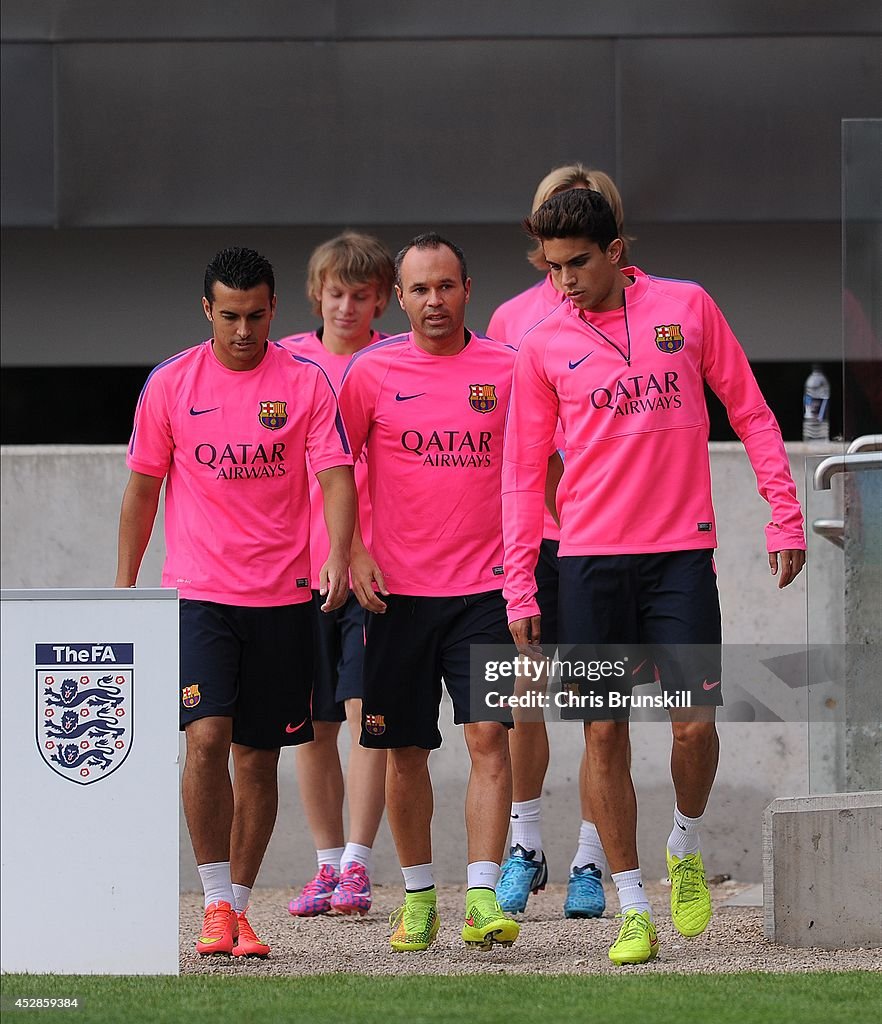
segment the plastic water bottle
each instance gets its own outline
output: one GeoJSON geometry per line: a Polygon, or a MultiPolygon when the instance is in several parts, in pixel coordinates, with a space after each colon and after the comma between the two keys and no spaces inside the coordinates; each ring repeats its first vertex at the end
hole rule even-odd
{"type": "Polygon", "coordinates": [[[815,364],[804,385],[803,410],[803,431],[802,435],[804,441],[829,440],[829,407],[830,385],[820,366],[815,364]]]}

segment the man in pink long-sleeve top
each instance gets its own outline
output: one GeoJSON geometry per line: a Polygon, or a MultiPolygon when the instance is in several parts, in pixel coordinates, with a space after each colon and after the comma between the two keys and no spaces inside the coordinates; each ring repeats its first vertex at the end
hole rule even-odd
{"type": "MultiPolygon", "coordinates": [[[[566,300],[523,338],[516,362],[503,468],[503,518],[505,537],[505,589],[511,633],[522,652],[534,651],[542,636],[533,573],[541,540],[547,454],[559,419],[565,439],[565,470],[556,496],[561,520],[559,642],[572,645],[668,644],[659,664],[664,689],[688,691],[693,706],[672,711],[672,772],[677,801],[667,850],[673,923],[687,937],[702,933],[710,920],[711,908],[697,834],[714,779],[719,748],[714,719],[720,696],[720,613],[713,561],[716,531],[711,495],[705,382],[720,398],[755,470],[759,493],[771,506],[772,520],[766,528],[770,570],[784,588],[800,573],[806,559],[803,520],[780,431],[756,383],[743,350],[711,297],[696,283],[652,278],[635,267],[619,268],[622,246],[610,206],[598,192],[576,189],[551,198],[524,225],[541,242],[551,274],[566,300]],[[670,658],[671,644],[688,655],[670,658]]],[[[605,719],[585,722],[587,765],[596,786],[595,816],[625,919],[609,957],[616,963],[642,963],[657,955],[658,941],[641,880],[636,847],[636,802],[628,764],[627,710],[610,696],[605,719]]]]}

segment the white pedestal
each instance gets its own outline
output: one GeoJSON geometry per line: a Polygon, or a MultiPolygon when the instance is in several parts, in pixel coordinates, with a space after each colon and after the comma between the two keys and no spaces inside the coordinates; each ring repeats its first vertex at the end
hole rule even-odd
{"type": "Polygon", "coordinates": [[[178,974],[178,723],[177,712],[179,631],[177,591],[156,589],[2,591],[2,785],[0,939],[2,972],[78,974],[178,974]]]}

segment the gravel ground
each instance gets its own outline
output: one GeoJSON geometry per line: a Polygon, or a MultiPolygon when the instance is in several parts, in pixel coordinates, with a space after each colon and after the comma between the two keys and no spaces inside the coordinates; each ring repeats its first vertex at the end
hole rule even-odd
{"type": "MultiPolygon", "coordinates": [[[[301,975],[340,972],[364,973],[369,975],[502,973],[585,974],[657,971],[683,973],[718,973],[742,971],[797,972],[828,970],[866,970],[882,972],[882,950],[839,950],[801,949],[773,945],[763,938],[762,907],[726,907],[719,904],[748,887],[732,881],[711,886],[715,914],[706,933],[688,941],[673,929],[668,908],[669,888],[659,883],[647,885],[662,949],[654,963],[637,967],[614,967],[606,956],[619,928],[610,909],[601,919],[565,921],[561,912],[566,886],[554,884],[530,899],[526,913],[521,916],[522,932],[514,946],[481,953],[463,945],[459,935],[463,917],[464,887],[443,886],[438,890],[442,930],[430,950],[419,953],[394,953],[388,947],[388,916],[403,900],[402,888],[374,886],[374,906],[364,918],[325,915],[312,919],[294,918],[287,914],[288,890],[255,889],[248,918],[258,935],[273,948],[267,960],[221,956],[198,957],[193,949],[202,914],[202,894],[181,893],[181,973],[190,974],[301,975]]],[[[615,907],[615,895],[607,891],[608,904],[615,907]]]]}

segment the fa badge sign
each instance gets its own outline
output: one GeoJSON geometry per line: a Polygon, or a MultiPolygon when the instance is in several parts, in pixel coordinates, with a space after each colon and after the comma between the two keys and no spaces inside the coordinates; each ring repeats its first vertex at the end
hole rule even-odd
{"type": "Polygon", "coordinates": [[[70,781],[83,786],[106,779],[124,763],[131,749],[133,718],[133,644],[64,643],[60,644],[36,644],[36,741],[40,755],[49,768],[70,781]]]}

